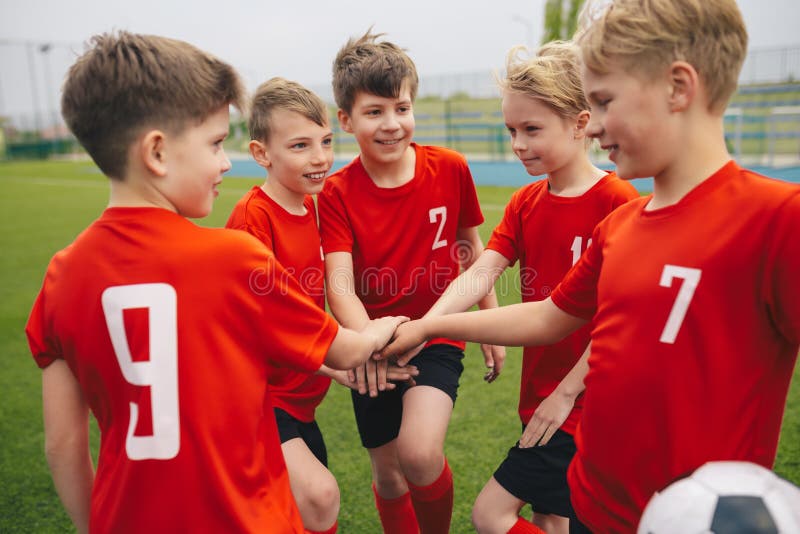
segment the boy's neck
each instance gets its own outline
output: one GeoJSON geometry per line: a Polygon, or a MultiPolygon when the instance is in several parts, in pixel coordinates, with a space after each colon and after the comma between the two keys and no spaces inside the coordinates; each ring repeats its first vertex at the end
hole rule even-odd
{"type": "Polygon", "coordinates": [[[297,215],[304,215],[308,212],[304,203],[305,199],[305,195],[290,190],[280,185],[277,180],[268,178],[261,187],[261,190],[275,202],[290,214],[297,215]]]}
{"type": "Polygon", "coordinates": [[[606,175],[606,172],[593,165],[589,159],[587,154],[582,153],[582,157],[575,158],[567,165],[547,175],[549,193],[556,196],[565,197],[577,197],[584,194],[606,175]]]}
{"type": "Polygon", "coordinates": [[[155,188],[151,186],[148,180],[136,179],[138,177],[130,174],[121,179],[109,179],[110,185],[108,207],[113,208],[123,207],[128,208],[134,207],[159,208],[166,209],[173,212],[177,212],[174,206],[155,188]]]}
{"type": "Polygon", "coordinates": [[[658,175],[654,176],[653,191],[653,196],[645,209],[650,210],[660,209],[677,203],[692,190],[711,176],[728,162],[731,158],[724,141],[724,130],[721,118],[710,117],[697,127],[686,129],[687,134],[682,143],[683,149],[670,165],[666,166],[658,175]]]}
{"type": "Polygon", "coordinates": [[[413,145],[409,145],[402,157],[395,161],[391,162],[381,162],[365,159],[361,153],[361,162],[368,175],[375,185],[380,188],[394,188],[399,187],[407,183],[413,179],[415,174],[416,158],[416,152],[413,145]]]}

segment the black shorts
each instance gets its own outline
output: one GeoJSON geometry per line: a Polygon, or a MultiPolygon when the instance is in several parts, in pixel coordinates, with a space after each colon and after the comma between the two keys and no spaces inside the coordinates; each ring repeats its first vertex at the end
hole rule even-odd
{"type": "Polygon", "coordinates": [[[569,488],[567,482],[567,469],[576,451],[574,437],[558,429],[546,445],[520,449],[519,443],[510,449],[506,458],[494,473],[494,478],[504,489],[519,499],[530,504],[534,513],[553,514],[569,518],[572,513],[569,488]]]}
{"type": "MultiPolygon", "coordinates": [[[[396,389],[380,392],[376,398],[351,390],[356,422],[362,444],[365,448],[377,448],[397,438],[402,418],[402,397],[409,387],[406,383],[398,383],[396,389]]],[[[455,403],[460,377],[463,371],[463,352],[460,348],[446,344],[435,344],[425,348],[408,363],[418,368],[419,374],[415,378],[416,384],[434,387],[446,393],[455,403]]]]}
{"type": "Polygon", "coordinates": [[[327,468],[327,450],[319,427],[316,421],[308,423],[298,420],[285,411],[279,408],[274,408],[274,411],[281,443],[288,441],[295,438],[301,438],[305,443],[309,449],[322,464],[327,468]]]}

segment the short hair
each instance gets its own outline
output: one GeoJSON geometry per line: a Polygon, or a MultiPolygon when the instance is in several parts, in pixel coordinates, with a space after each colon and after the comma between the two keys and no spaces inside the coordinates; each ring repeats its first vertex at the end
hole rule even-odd
{"type": "Polygon", "coordinates": [[[269,141],[272,129],[271,124],[272,113],[277,110],[283,110],[296,112],[320,126],[328,125],[328,111],[324,102],[313,92],[296,82],[279,77],[274,77],[259,86],[252,99],[248,127],[251,139],[265,142],[269,141]]]}
{"type": "Polygon", "coordinates": [[[505,77],[497,80],[502,91],[522,94],[541,101],[563,117],[570,118],[576,117],[581,112],[590,108],[584,93],[580,70],[578,50],[574,43],[565,41],[552,41],[541,46],[534,56],[524,57],[528,50],[525,46],[517,46],[511,49],[507,56],[505,77]]]}
{"type": "Polygon", "coordinates": [[[69,69],[63,88],[61,103],[62,113],[67,125],[104,174],[120,180],[126,172],[128,148],[146,128],[161,128],[179,134],[191,121],[198,124],[223,106],[232,105],[241,110],[244,91],[240,78],[230,65],[188,43],[159,36],[134,34],[122,31],[117,33],[105,33],[92,37],[87,50],[69,69]]]}
{"type": "Polygon", "coordinates": [[[352,107],[358,92],[364,92],[383,97],[395,98],[399,95],[404,83],[408,83],[412,101],[416,98],[419,80],[415,65],[403,49],[390,42],[377,40],[385,34],[372,34],[370,29],[360,39],[350,38],[337,54],[333,66],[333,92],[337,106],[348,114],[352,111],[352,107]]]}
{"type": "Polygon", "coordinates": [[[747,33],[741,13],[734,0],[611,0],[598,4],[596,0],[589,0],[583,10],[576,39],[581,48],[584,65],[595,72],[607,73],[612,62],[619,62],[621,67],[649,75],[677,60],[686,61],[694,67],[704,86],[711,111],[722,112],[736,89],[738,77],[747,50],[747,33]]]}

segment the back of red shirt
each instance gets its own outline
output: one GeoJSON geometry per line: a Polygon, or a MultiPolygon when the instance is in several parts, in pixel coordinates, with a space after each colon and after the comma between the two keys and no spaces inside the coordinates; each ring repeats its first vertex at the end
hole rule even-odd
{"type": "MultiPolygon", "coordinates": [[[[247,231],[259,239],[270,249],[286,271],[295,277],[308,295],[312,297],[321,310],[325,307],[324,266],[315,206],[312,196],[306,196],[304,203],[306,215],[295,215],[288,212],[271,198],[258,186],[254,186],[235,206],[225,227],[247,231]]],[[[314,420],[316,410],[330,387],[331,379],[325,376],[298,372],[287,366],[275,366],[270,375],[269,382],[273,406],[282,409],[300,421],[310,422],[314,420]]]]}
{"type": "Polygon", "coordinates": [[[154,208],[110,208],[68,247],[53,258],[26,328],[33,355],[41,368],[62,357],[74,373],[101,430],[101,444],[91,506],[91,530],[99,532],[166,532],[189,531],[240,532],[303,532],[302,523],[292,497],[272,411],[262,410],[266,391],[267,357],[310,373],[319,367],[337,331],[337,325],[311,301],[258,241],[241,232],[201,228],[172,212],[154,208]]]}
{"type": "Polygon", "coordinates": [[[554,293],[552,302],[570,314],[595,319],[583,417],[576,436],[578,451],[568,471],[572,500],[580,520],[595,532],[633,531],[651,494],[710,460],[744,460],[771,467],[775,458],[783,410],[800,340],[800,187],[758,176],[730,162],[674,205],[649,212],[644,209],[650,197],[621,206],[597,227],[592,245],[554,293]]]}
{"type": "MultiPolygon", "coordinates": [[[[595,225],[618,206],[639,195],[633,186],[610,173],[601,179],[585,193],[576,197],[563,197],[550,194],[547,180],[541,180],[528,185],[515,192],[508,204],[503,218],[494,231],[486,247],[499,252],[512,263],[520,260],[521,297],[524,302],[545,300],[589,245],[595,225]]],[[[539,405],[551,393],[582,355],[589,341],[591,325],[587,325],[558,343],[547,347],[524,347],[519,406],[519,416],[526,425],[539,405]]],[[[584,395],[580,395],[576,400],[572,411],[560,428],[572,435],[580,418],[584,395]]]]}
{"type": "Polygon", "coordinates": [[[318,198],[322,242],[325,253],[344,251],[352,254],[356,293],[364,305],[370,319],[394,314],[418,318],[425,314],[460,271],[459,252],[456,236],[458,228],[478,226],[483,220],[473,180],[465,159],[458,153],[445,148],[412,144],[416,154],[415,174],[411,181],[397,188],[380,188],[372,181],[358,158],[329,178],[318,198]]]}

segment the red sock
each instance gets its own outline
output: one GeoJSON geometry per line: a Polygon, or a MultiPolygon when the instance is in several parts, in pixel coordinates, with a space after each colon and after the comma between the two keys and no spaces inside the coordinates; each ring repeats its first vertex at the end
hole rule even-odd
{"type": "Polygon", "coordinates": [[[546,534],[543,530],[537,526],[521,517],[519,517],[517,521],[507,533],[508,534],[546,534]]]}
{"type": "Polygon", "coordinates": [[[329,529],[322,531],[314,531],[306,529],[305,532],[307,534],[334,534],[337,532],[338,526],[338,521],[335,521],[333,525],[329,529]]]}
{"type": "Polygon", "coordinates": [[[379,516],[385,534],[419,534],[416,515],[411,500],[409,492],[396,498],[388,499],[383,497],[378,494],[375,484],[373,483],[372,487],[379,516]]]}
{"type": "Polygon", "coordinates": [[[427,486],[416,486],[410,482],[407,482],[410,490],[411,498],[417,517],[422,534],[448,534],[450,525],[453,506],[453,476],[446,459],[443,470],[437,479],[431,484],[427,486]]]}

